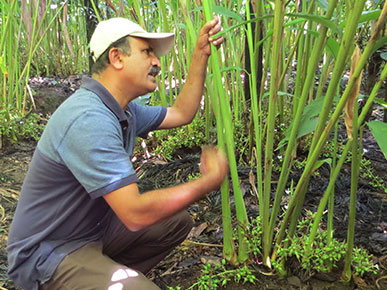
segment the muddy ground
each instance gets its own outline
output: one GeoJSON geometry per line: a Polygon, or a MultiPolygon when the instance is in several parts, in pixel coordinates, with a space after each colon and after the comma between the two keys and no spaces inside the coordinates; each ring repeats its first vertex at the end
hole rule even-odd
{"type": "MultiPolygon", "coordinates": [[[[359,182],[356,223],[355,245],[367,249],[374,257],[374,261],[379,264],[380,270],[378,275],[367,274],[364,278],[357,278],[349,284],[343,284],[339,281],[341,272],[339,269],[328,274],[320,274],[307,278],[294,268],[286,278],[279,278],[258,264],[254,267],[257,280],[255,285],[230,283],[224,289],[320,289],[387,289],[387,195],[382,188],[376,189],[370,185],[370,179],[364,176],[359,182]]],[[[220,261],[222,252],[221,202],[219,192],[215,192],[188,208],[193,218],[196,225],[186,242],[174,251],[152,271],[147,275],[162,289],[168,289],[168,286],[181,286],[184,290],[197,281],[204,263],[211,261],[220,261]]],[[[21,185],[37,142],[25,141],[0,149],[0,289],[13,290],[17,289],[7,276],[6,247],[8,229],[16,206],[21,185]]],[[[188,152],[174,160],[167,162],[155,158],[145,161],[140,158],[136,165],[140,178],[140,188],[144,191],[155,188],[160,188],[187,181],[189,176],[198,172],[199,154],[188,152]]],[[[70,81],[42,80],[35,87],[45,87],[37,93],[42,95],[36,98],[38,104],[44,114],[50,112],[66,97],[73,92],[79,83],[79,78],[75,75],[70,81]],[[43,98],[52,98],[52,96],[62,96],[53,99],[55,104],[47,105],[43,98]]],[[[336,184],[335,193],[335,234],[338,239],[345,239],[348,219],[348,209],[350,190],[350,165],[346,164],[336,184]]],[[[387,161],[370,133],[366,131],[364,137],[365,158],[371,161],[372,172],[383,180],[385,187],[387,183],[387,161]]],[[[327,165],[319,169],[319,174],[311,179],[305,202],[305,208],[315,210],[328,183],[329,171],[327,165]]],[[[249,167],[239,166],[239,174],[242,187],[245,193],[245,201],[248,214],[251,218],[257,215],[257,198],[253,195],[249,180],[249,167]]],[[[292,177],[296,182],[301,172],[294,172],[292,177]]]]}

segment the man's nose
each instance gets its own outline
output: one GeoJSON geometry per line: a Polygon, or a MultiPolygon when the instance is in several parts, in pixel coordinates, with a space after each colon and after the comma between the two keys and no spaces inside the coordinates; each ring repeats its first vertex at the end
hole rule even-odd
{"type": "Polygon", "coordinates": [[[160,61],[158,57],[154,55],[154,57],[152,59],[152,66],[162,67],[161,66],[161,65],[160,61]]]}

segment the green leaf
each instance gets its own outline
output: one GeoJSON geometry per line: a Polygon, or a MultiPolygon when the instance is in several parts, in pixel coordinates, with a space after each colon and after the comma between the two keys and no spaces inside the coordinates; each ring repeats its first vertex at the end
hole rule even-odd
{"type": "Polygon", "coordinates": [[[266,19],[273,17],[273,14],[269,14],[262,17],[259,17],[255,18],[245,21],[242,22],[232,26],[230,26],[224,29],[213,36],[215,38],[225,34],[241,26],[243,26],[249,23],[250,23],[266,19]]]}
{"type": "MultiPolygon", "coordinates": [[[[323,107],[324,98],[320,98],[313,101],[305,107],[303,114],[301,118],[300,126],[298,130],[297,138],[304,136],[314,131],[316,127],[317,123],[317,117],[321,111],[322,105],[323,107]]],[[[286,131],[285,136],[285,138],[280,142],[278,147],[276,150],[280,149],[281,148],[286,145],[289,139],[293,125],[293,121],[286,131]]]]}
{"type": "Polygon", "coordinates": [[[318,160],[314,166],[313,171],[317,170],[320,167],[325,163],[327,163],[331,168],[332,160],[331,158],[328,158],[323,160],[318,160]]]}
{"type": "Polygon", "coordinates": [[[238,22],[242,22],[243,20],[243,18],[241,16],[234,12],[230,10],[225,7],[219,6],[215,6],[214,5],[213,10],[216,14],[219,14],[223,16],[226,16],[226,18],[230,18],[234,19],[238,22]]]}
{"type": "Polygon", "coordinates": [[[248,74],[248,71],[242,67],[238,66],[229,66],[227,67],[226,67],[222,69],[221,68],[221,73],[228,71],[234,70],[239,71],[243,71],[248,74]]]}
{"type": "MultiPolygon", "coordinates": [[[[387,44],[387,36],[383,36],[385,37],[380,37],[375,43],[373,47],[373,52],[376,51],[387,44]]],[[[384,50],[386,49],[382,50],[382,52],[387,52],[384,50]]]]}
{"type": "Polygon", "coordinates": [[[377,98],[374,99],[376,103],[377,103],[385,108],[387,108],[387,101],[385,101],[381,99],[377,98]]]}
{"type": "MultiPolygon", "coordinates": [[[[375,10],[367,11],[364,11],[360,17],[358,24],[358,27],[362,26],[365,23],[374,20],[378,19],[381,13],[381,10],[379,9],[375,10]]],[[[345,27],[347,23],[347,19],[346,19],[339,25],[342,29],[343,28],[345,27]]]]}
{"type": "Polygon", "coordinates": [[[381,10],[379,9],[375,10],[369,11],[364,11],[360,17],[359,21],[359,25],[363,24],[363,23],[378,19],[381,13],[381,10]]]}
{"type": "Polygon", "coordinates": [[[338,26],[333,22],[324,17],[319,16],[310,14],[298,13],[289,13],[284,15],[288,16],[292,16],[302,18],[316,22],[323,25],[327,27],[333,32],[337,33],[341,35],[342,33],[342,31],[340,27],[338,26]]]}
{"type": "Polygon", "coordinates": [[[384,123],[380,121],[370,121],[372,122],[367,122],[367,124],[372,133],[376,140],[379,146],[386,158],[387,160],[387,137],[386,139],[387,133],[387,123],[384,123]]]}
{"type": "MultiPolygon", "coordinates": [[[[224,16],[227,18],[231,18],[237,20],[235,21],[242,22],[243,20],[243,18],[238,14],[230,10],[225,7],[213,5],[213,12],[216,14],[224,16]]],[[[201,11],[205,10],[204,9],[203,5],[192,10],[194,12],[201,11]]]]}
{"type": "Polygon", "coordinates": [[[327,48],[329,52],[333,55],[334,59],[338,58],[337,57],[340,46],[338,42],[333,38],[329,37],[327,41],[327,48]]]}
{"type": "MultiPolygon", "coordinates": [[[[292,96],[293,98],[293,95],[289,93],[280,91],[278,91],[277,94],[279,96],[292,96]]],[[[270,92],[267,92],[263,94],[263,98],[268,97],[270,94],[270,92]]]]}
{"type": "Polygon", "coordinates": [[[387,61],[387,52],[384,52],[380,54],[381,58],[387,61]]]}
{"type": "MultiPolygon", "coordinates": [[[[329,36],[327,42],[326,46],[327,50],[331,53],[335,60],[337,57],[338,53],[340,46],[340,45],[334,38],[330,37],[329,36]]],[[[319,35],[320,34],[316,31],[308,29],[308,30],[303,29],[303,30],[317,38],[319,35]]],[[[378,48],[376,47],[377,41],[375,44],[374,50],[376,50],[378,48]]],[[[285,24],[284,27],[289,26],[289,24],[285,24]]],[[[305,21],[302,19],[298,19],[302,22],[305,21]]],[[[300,22],[299,20],[298,22],[300,22]]]]}
{"type": "Polygon", "coordinates": [[[328,1],[326,0],[321,0],[317,1],[319,2],[320,9],[321,8],[326,11],[327,11],[328,7],[328,1]]]}

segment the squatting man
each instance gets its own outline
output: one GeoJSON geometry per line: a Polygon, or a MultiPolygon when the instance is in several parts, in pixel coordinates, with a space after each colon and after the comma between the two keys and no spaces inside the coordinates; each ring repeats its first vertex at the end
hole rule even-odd
{"type": "Polygon", "coordinates": [[[46,290],[63,289],[80,290],[91,289],[126,290],[160,289],[143,275],[151,269],[175,247],[184,240],[192,227],[192,220],[184,208],[218,188],[227,174],[229,164],[224,154],[213,146],[203,150],[201,157],[201,178],[173,187],[140,193],[137,184],[138,180],[131,159],[136,136],[146,137],[149,131],[173,128],[188,124],[193,120],[201,100],[211,45],[218,47],[223,43],[223,37],[213,37],[221,28],[218,16],[204,25],[198,35],[187,80],[175,103],[170,108],[137,105],[133,100],[156,89],[156,75],[160,68],[159,57],[168,53],[173,45],[174,37],[173,33],[148,33],[138,25],[125,18],[114,18],[98,23],[90,42],[90,47],[95,63],[92,69],[92,77],[84,77],[80,88],[57,109],[49,120],[35,151],[21,191],[20,198],[10,230],[7,249],[9,265],[9,276],[22,288],[30,290],[42,289],[46,290]]]}

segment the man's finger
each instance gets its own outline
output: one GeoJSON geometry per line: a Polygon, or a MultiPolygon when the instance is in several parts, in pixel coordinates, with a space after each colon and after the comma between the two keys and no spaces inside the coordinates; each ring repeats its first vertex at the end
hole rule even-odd
{"type": "Polygon", "coordinates": [[[212,45],[218,46],[220,45],[224,42],[224,38],[223,37],[219,37],[215,39],[210,39],[210,41],[214,44],[212,45]]]}
{"type": "Polygon", "coordinates": [[[209,34],[211,30],[219,23],[220,23],[220,18],[219,16],[215,16],[213,19],[208,22],[203,26],[202,31],[207,34],[208,32],[209,34]]]}

